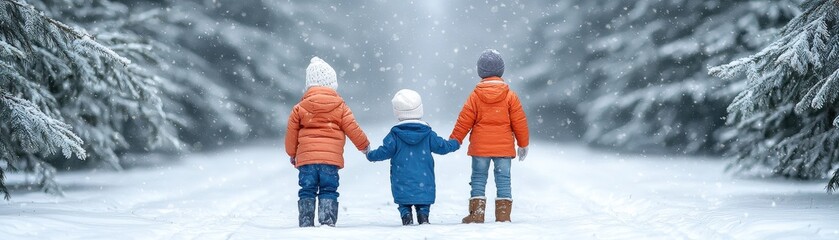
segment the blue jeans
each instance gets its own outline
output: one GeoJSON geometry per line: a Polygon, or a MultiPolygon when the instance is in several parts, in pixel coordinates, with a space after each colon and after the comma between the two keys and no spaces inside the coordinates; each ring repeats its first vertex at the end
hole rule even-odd
{"type": "Polygon", "coordinates": [[[404,205],[400,204],[398,208],[401,217],[403,217],[409,214],[411,214],[411,207],[413,206],[416,210],[417,215],[424,214],[422,215],[428,216],[430,213],[430,205],[425,204],[409,205],[411,204],[404,205]]]}
{"type": "Polygon", "coordinates": [[[511,191],[511,157],[479,157],[473,156],[472,162],[471,187],[471,197],[485,197],[485,193],[488,176],[488,172],[491,160],[494,164],[494,170],[495,182],[497,190],[497,198],[512,198],[511,191]]]}
{"type": "Polygon", "coordinates": [[[314,198],[325,199],[330,199],[337,200],[339,194],[337,190],[339,183],[338,167],[333,165],[321,164],[310,164],[310,165],[299,166],[299,184],[301,188],[298,193],[300,199],[314,198]]]}

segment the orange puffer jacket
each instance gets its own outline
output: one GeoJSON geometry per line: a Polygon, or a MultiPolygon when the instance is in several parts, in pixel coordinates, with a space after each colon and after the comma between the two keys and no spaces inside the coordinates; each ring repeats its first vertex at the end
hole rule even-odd
{"type": "Polygon", "coordinates": [[[517,142],[519,147],[527,147],[529,143],[529,132],[525,113],[518,97],[500,77],[490,77],[484,79],[478,84],[465,103],[450,137],[462,143],[467,133],[471,131],[468,155],[486,157],[516,157],[515,143],[517,142]]]}
{"type": "Polygon", "coordinates": [[[289,117],[285,139],[285,147],[288,155],[296,158],[296,167],[312,164],[325,164],[334,165],[343,168],[344,164],[343,154],[346,137],[350,139],[359,151],[368,148],[369,142],[366,136],[357,123],[351,111],[336,91],[326,87],[312,87],[307,90],[301,102],[295,105],[289,117]]]}

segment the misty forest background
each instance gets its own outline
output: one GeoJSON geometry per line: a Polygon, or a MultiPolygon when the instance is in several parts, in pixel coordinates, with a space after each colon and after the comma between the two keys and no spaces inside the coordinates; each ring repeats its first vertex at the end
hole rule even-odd
{"type": "MultiPolygon", "coordinates": [[[[452,124],[462,101],[478,80],[474,68],[478,54],[486,48],[496,48],[506,57],[506,77],[522,97],[534,136],[546,141],[583,142],[602,149],[649,154],[687,154],[723,156],[731,160],[730,171],[826,181],[828,190],[839,187],[839,142],[837,97],[839,93],[839,2],[826,0],[733,1],[729,0],[549,1],[427,1],[399,4],[383,0],[360,3],[313,1],[137,0],[0,0],[0,179],[11,171],[30,174],[44,191],[61,195],[61,186],[54,181],[55,172],[94,168],[115,169],[146,164],[144,154],[182,154],[281,137],[287,114],[303,93],[305,68],[312,56],[321,56],[338,71],[340,90],[364,126],[390,117],[389,97],[401,87],[421,91],[429,107],[425,119],[442,124],[452,124]]],[[[0,180],[0,192],[10,195],[0,180]]]]}

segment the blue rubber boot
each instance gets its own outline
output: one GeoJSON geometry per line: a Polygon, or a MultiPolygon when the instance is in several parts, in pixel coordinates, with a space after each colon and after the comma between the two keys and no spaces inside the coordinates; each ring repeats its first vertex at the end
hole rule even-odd
{"type": "Polygon", "coordinates": [[[319,217],[319,221],[322,225],[326,225],[332,227],[334,227],[337,221],[338,210],[338,204],[337,200],[333,199],[319,199],[318,209],[319,217]]]}
{"type": "Polygon", "coordinates": [[[307,198],[305,199],[301,199],[298,201],[299,219],[299,227],[314,227],[315,203],[315,198],[307,198]]]}

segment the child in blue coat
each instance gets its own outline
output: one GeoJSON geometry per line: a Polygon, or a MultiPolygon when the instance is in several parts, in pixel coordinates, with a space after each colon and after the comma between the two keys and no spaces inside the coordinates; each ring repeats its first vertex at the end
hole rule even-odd
{"type": "Polygon", "coordinates": [[[430,205],[434,203],[436,195],[434,169],[434,160],[431,153],[446,154],[460,149],[459,142],[455,140],[445,140],[437,135],[426,122],[421,121],[423,114],[423,108],[420,95],[415,91],[404,89],[396,93],[392,101],[394,113],[400,122],[392,128],[390,132],[385,138],[382,146],[367,153],[368,161],[382,161],[391,158],[391,188],[395,203],[399,205],[399,210],[403,225],[413,224],[412,207],[416,210],[418,224],[427,224],[430,211],[430,205]]]}

